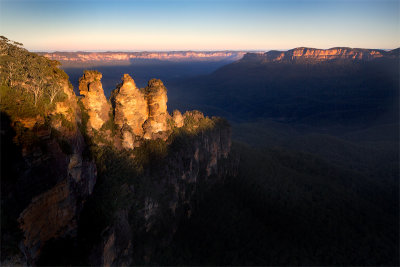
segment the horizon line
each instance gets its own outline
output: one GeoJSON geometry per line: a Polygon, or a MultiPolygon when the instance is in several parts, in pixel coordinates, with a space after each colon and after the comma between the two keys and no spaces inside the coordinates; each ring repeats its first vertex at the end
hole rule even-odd
{"type": "Polygon", "coordinates": [[[56,52],[66,53],[70,52],[71,53],[132,53],[155,52],[261,52],[278,51],[282,51],[282,52],[300,48],[316,49],[321,50],[327,50],[339,48],[359,49],[378,50],[382,50],[389,51],[399,49],[400,45],[398,47],[392,48],[363,48],[359,47],[339,46],[335,46],[328,48],[319,48],[303,46],[296,47],[288,49],[217,49],[203,50],[199,49],[199,50],[194,49],[182,50],[123,50],[102,50],[104,49],[96,50],[36,50],[38,49],[32,50],[27,50],[36,53],[58,53],[56,52]]]}

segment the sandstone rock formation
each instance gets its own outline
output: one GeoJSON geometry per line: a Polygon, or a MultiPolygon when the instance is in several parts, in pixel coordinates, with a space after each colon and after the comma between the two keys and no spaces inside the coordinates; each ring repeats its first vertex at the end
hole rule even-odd
{"type": "Polygon", "coordinates": [[[111,101],[114,109],[114,122],[121,131],[123,143],[123,147],[128,148],[134,148],[138,144],[138,139],[143,137],[143,128],[142,126],[148,117],[148,105],[143,91],[136,87],[134,80],[127,74],[123,75],[122,82],[113,92],[111,101]]]}
{"type": "Polygon", "coordinates": [[[13,264],[34,265],[81,265],[127,266],[149,261],[159,247],[167,247],[180,220],[189,217],[192,211],[192,198],[199,191],[198,186],[223,180],[226,174],[232,170],[227,161],[230,148],[230,126],[218,118],[206,118],[199,112],[186,112],[184,116],[176,110],[172,119],[167,111],[167,90],[160,80],[152,79],[144,90],[138,89],[130,75],[124,75],[122,84],[113,92],[112,100],[114,120],[109,119],[110,105],[104,95],[101,80],[102,75],[95,71],[85,71],[79,85],[83,108],[78,106],[78,99],[64,74],[57,78],[63,89],[65,96],[43,115],[37,113],[21,118],[2,110],[0,133],[2,150],[8,155],[2,159],[1,196],[2,226],[1,243],[8,245],[2,249],[1,265],[13,264]],[[166,139],[173,133],[167,143],[159,140],[146,142],[142,147],[136,148],[146,139],[166,139]],[[170,127],[182,127],[181,131],[170,131],[170,127]],[[116,146],[116,139],[122,140],[122,146],[116,146]],[[136,150],[116,151],[122,147],[136,150]],[[53,252],[62,254],[62,260],[53,252]]]}
{"type": "Polygon", "coordinates": [[[167,131],[168,129],[167,119],[169,115],[167,111],[167,90],[162,81],[158,79],[153,79],[148,82],[148,86],[143,90],[145,90],[149,113],[148,119],[146,121],[143,126],[144,130],[144,139],[153,139],[158,133],[167,131]]]}
{"type": "Polygon", "coordinates": [[[398,49],[396,49],[389,51],[374,49],[366,49],[343,47],[338,47],[327,49],[321,49],[300,47],[285,51],[271,51],[264,53],[248,53],[243,58],[244,61],[249,60],[258,60],[268,62],[299,62],[303,61],[310,62],[317,62],[335,60],[362,60],[366,61],[384,57],[389,58],[394,58],[399,57],[398,49]]]}
{"type": "Polygon", "coordinates": [[[174,125],[179,128],[183,126],[184,124],[184,119],[180,111],[178,110],[174,110],[172,120],[173,118],[174,125]]]}
{"type": "Polygon", "coordinates": [[[83,95],[82,102],[84,106],[87,110],[89,116],[88,127],[90,133],[91,129],[99,130],[104,123],[108,121],[109,117],[110,106],[104,94],[103,88],[101,82],[102,74],[96,71],[85,71],[83,77],[80,78],[79,82],[79,86],[80,94],[83,95]]]}
{"type": "Polygon", "coordinates": [[[161,80],[155,79],[150,80],[147,87],[143,89],[137,88],[135,82],[128,74],[123,74],[122,83],[112,93],[111,100],[114,116],[114,122],[118,129],[122,143],[122,147],[132,149],[140,145],[142,139],[155,139],[159,138],[166,139],[168,127],[167,119],[170,118],[167,109],[167,91],[161,80]]]}
{"type": "Polygon", "coordinates": [[[190,217],[194,211],[193,200],[196,193],[222,181],[236,172],[235,162],[228,159],[231,145],[231,130],[226,121],[218,118],[206,118],[201,112],[196,111],[192,112],[186,112],[184,116],[191,125],[184,125],[182,133],[174,139],[168,148],[168,154],[164,157],[153,163],[145,170],[146,176],[146,186],[130,189],[135,196],[135,206],[140,208],[130,209],[123,208],[117,212],[114,222],[105,232],[101,241],[92,252],[92,265],[108,264],[112,266],[135,265],[135,261],[146,263],[150,262],[160,247],[165,248],[170,243],[181,220],[190,217]],[[128,209],[131,217],[139,222],[135,227],[127,226],[127,221],[123,214],[128,214],[128,209]],[[152,241],[156,235],[157,246],[153,245],[152,241]],[[125,251],[131,251],[133,247],[133,254],[127,255],[125,251]],[[128,235],[136,237],[126,241],[128,235]],[[138,247],[144,248],[139,251],[138,247]]]}

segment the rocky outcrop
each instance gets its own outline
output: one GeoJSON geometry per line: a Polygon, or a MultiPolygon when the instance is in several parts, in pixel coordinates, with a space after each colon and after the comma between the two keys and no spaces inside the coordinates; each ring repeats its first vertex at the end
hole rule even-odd
{"type": "Polygon", "coordinates": [[[121,133],[122,145],[125,148],[133,148],[139,145],[140,140],[143,136],[144,132],[142,127],[144,123],[148,118],[148,107],[144,92],[137,87],[133,79],[128,74],[124,74],[122,81],[123,81],[112,94],[111,101],[113,106],[114,120],[115,125],[116,125],[121,133]]]}
{"type": "Polygon", "coordinates": [[[89,116],[87,127],[88,125],[89,135],[92,129],[98,130],[102,127],[104,123],[108,121],[109,117],[110,106],[104,94],[103,88],[101,82],[102,74],[96,71],[85,71],[83,77],[80,78],[79,82],[79,86],[80,94],[83,96],[81,100],[89,116]]]}
{"type": "Polygon", "coordinates": [[[164,132],[168,130],[167,118],[169,117],[167,110],[167,90],[161,80],[157,79],[153,79],[148,82],[148,86],[143,90],[145,90],[149,113],[148,119],[146,121],[143,126],[145,139],[153,139],[157,137],[159,133],[164,132]]]}
{"type": "Polygon", "coordinates": [[[150,80],[147,87],[143,89],[137,88],[135,82],[128,74],[124,74],[122,83],[113,91],[110,99],[112,104],[114,116],[114,122],[118,130],[118,134],[122,142],[122,148],[132,149],[139,146],[143,139],[155,139],[160,138],[165,140],[168,136],[167,132],[169,129],[167,121],[170,117],[167,110],[167,90],[161,80],[155,79],[150,80]]]}
{"type": "Polygon", "coordinates": [[[179,128],[183,126],[184,124],[184,118],[179,110],[174,110],[172,120],[173,118],[173,120],[175,127],[179,128]]]}
{"type": "Polygon", "coordinates": [[[389,51],[374,49],[366,49],[342,47],[338,47],[327,49],[318,49],[312,48],[301,47],[285,51],[271,51],[264,53],[248,53],[243,57],[242,61],[250,61],[275,62],[316,62],[338,60],[358,60],[367,61],[379,58],[398,58],[399,54],[394,53],[397,49],[389,51]]]}
{"type": "Polygon", "coordinates": [[[179,111],[175,110],[172,117],[167,112],[167,90],[161,80],[155,79],[150,80],[146,88],[142,89],[137,88],[134,81],[129,75],[125,74],[122,79],[122,83],[112,93],[110,100],[112,105],[114,117],[114,123],[117,130],[115,138],[122,141],[121,148],[139,150],[138,154],[133,153],[132,157],[139,156],[139,163],[132,159],[131,165],[141,165],[141,156],[154,153],[161,147],[168,146],[156,159],[141,167],[141,177],[147,182],[136,187],[123,184],[119,187],[120,192],[128,192],[136,199],[127,206],[117,210],[114,222],[101,232],[101,241],[95,245],[89,253],[89,263],[93,265],[125,265],[147,263],[151,261],[152,255],[158,247],[164,247],[169,244],[180,220],[191,216],[194,195],[199,188],[205,185],[210,186],[214,183],[223,181],[224,177],[235,172],[235,168],[230,165],[228,160],[231,143],[229,124],[222,119],[216,118],[210,119],[198,111],[190,111],[182,115],[179,111]],[[150,241],[156,235],[160,245],[155,246],[150,241]],[[150,150],[141,148],[142,143],[150,144],[150,150]],[[165,221],[167,217],[174,220],[165,221]],[[149,141],[159,139],[153,143],[149,141]],[[179,131],[173,130],[180,127],[179,131]],[[163,141],[168,140],[168,144],[163,141]]]}
{"type": "MultiPolygon", "coordinates": [[[[195,195],[203,190],[207,190],[216,183],[222,183],[226,177],[237,174],[237,162],[230,156],[231,138],[231,128],[225,120],[218,118],[207,118],[199,111],[191,111],[181,115],[186,123],[182,126],[179,132],[172,136],[172,140],[168,147],[168,153],[145,166],[141,175],[146,182],[129,189],[135,200],[130,207],[119,210],[113,224],[104,231],[100,244],[92,252],[90,265],[126,265],[146,264],[151,263],[155,253],[168,247],[181,220],[190,217],[195,210],[195,195]],[[130,220],[124,215],[129,214],[130,220]],[[129,242],[126,237],[130,237],[129,242]]],[[[122,188],[129,187],[124,184],[122,188]]]]}

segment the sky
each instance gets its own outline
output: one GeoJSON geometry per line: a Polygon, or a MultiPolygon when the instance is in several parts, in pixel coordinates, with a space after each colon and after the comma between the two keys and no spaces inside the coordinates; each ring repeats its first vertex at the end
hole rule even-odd
{"type": "Polygon", "coordinates": [[[0,34],[12,40],[23,43],[25,48],[32,51],[144,51],[211,50],[258,50],[267,51],[273,49],[285,50],[300,46],[319,48],[327,48],[341,46],[352,47],[390,49],[400,47],[400,0],[239,0],[76,0],[0,0],[0,34]]]}

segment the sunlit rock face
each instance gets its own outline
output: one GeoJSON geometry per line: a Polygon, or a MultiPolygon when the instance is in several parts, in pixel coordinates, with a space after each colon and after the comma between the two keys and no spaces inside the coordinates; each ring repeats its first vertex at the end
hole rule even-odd
{"type": "Polygon", "coordinates": [[[267,62],[300,62],[304,61],[309,62],[316,62],[336,60],[361,60],[366,61],[384,57],[395,57],[396,55],[390,51],[379,50],[375,49],[366,49],[342,47],[338,47],[327,49],[320,49],[312,48],[300,47],[285,51],[269,51],[265,53],[249,53],[244,56],[242,60],[257,60],[267,62]]]}
{"type": "Polygon", "coordinates": [[[83,77],[80,78],[79,83],[79,87],[80,93],[83,97],[82,102],[89,115],[88,125],[89,135],[91,128],[99,130],[102,126],[109,118],[110,106],[104,94],[103,88],[101,82],[102,74],[96,71],[85,71],[83,77]]]}
{"type": "Polygon", "coordinates": [[[65,100],[60,102],[56,102],[56,106],[54,111],[51,113],[55,114],[60,113],[58,114],[63,114],[66,118],[67,120],[72,121],[76,120],[77,118],[80,123],[80,116],[77,116],[77,113],[79,113],[79,109],[77,103],[77,98],[73,90],[68,81],[69,80],[63,80],[59,82],[61,83],[62,92],[66,95],[66,99],[65,100]]]}
{"type": "Polygon", "coordinates": [[[180,111],[178,110],[174,110],[172,120],[173,118],[174,125],[179,128],[183,126],[184,124],[184,119],[180,111]]]}
{"type": "Polygon", "coordinates": [[[122,82],[113,93],[111,100],[114,108],[114,121],[116,125],[120,130],[122,135],[123,147],[128,148],[132,148],[137,144],[137,139],[142,137],[144,132],[142,126],[148,118],[148,107],[144,92],[137,87],[133,79],[127,74],[123,75],[122,82]]]}
{"type": "Polygon", "coordinates": [[[167,90],[162,81],[158,79],[153,79],[148,82],[148,86],[143,90],[145,90],[149,113],[148,119],[146,121],[143,126],[145,139],[153,139],[157,133],[164,132],[168,130],[167,118],[169,117],[167,110],[167,90]]]}
{"type": "Polygon", "coordinates": [[[292,50],[288,51],[286,56],[290,56],[291,59],[304,58],[308,58],[321,60],[342,59],[364,59],[366,60],[383,56],[381,52],[377,50],[354,49],[343,47],[327,49],[328,50],[308,48],[300,47],[302,48],[296,48],[292,50]]]}
{"type": "Polygon", "coordinates": [[[230,60],[234,61],[239,59],[247,52],[239,51],[211,51],[207,52],[203,51],[176,51],[172,52],[82,52],[68,52],[40,53],[49,59],[61,61],[63,64],[76,62],[80,64],[87,62],[94,62],[99,61],[103,63],[111,62],[130,63],[130,61],[138,59],[155,59],[175,62],[194,61],[211,61],[230,60]]]}

